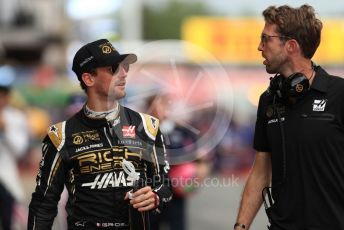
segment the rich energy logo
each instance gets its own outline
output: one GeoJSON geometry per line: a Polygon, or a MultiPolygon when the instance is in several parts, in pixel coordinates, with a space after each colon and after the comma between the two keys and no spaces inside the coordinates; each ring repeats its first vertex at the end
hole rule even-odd
{"type": "Polygon", "coordinates": [[[90,187],[90,189],[104,189],[110,187],[115,188],[113,187],[118,187],[133,186],[134,179],[127,175],[122,171],[118,171],[120,172],[111,172],[102,174],[98,174],[95,178],[93,182],[88,183],[84,183],[83,182],[82,187],[90,187]]]}
{"type": "Polygon", "coordinates": [[[76,159],[78,163],[81,174],[103,172],[109,171],[115,169],[122,169],[122,159],[128,159],[138,166],[137,163],[141,160],[142,156],[142,149],[136,147],[137,152],[130,151],[126,148],[114,147],[114,148],[106,150],[91,152],[76,156],[76,159]]]}

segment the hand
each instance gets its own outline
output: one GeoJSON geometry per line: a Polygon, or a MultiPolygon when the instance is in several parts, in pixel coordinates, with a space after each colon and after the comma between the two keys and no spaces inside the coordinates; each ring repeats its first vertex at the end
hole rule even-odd
{"type": "MultiPolygon", "coordinates": [[[[134,198],[130,200],[130,204],[132,204],[134,208],[138,209],[140,212],[152,210],[156,208],[159,204],[159,198],[157,194],[153,192],[151,187],[149,186],[147,186],[140,189],[133,193],[132,192],[133,197],[134,198]]],[[[127,192],[125,196],[125,200],[129,199],[129,192],[127,192]]]]}

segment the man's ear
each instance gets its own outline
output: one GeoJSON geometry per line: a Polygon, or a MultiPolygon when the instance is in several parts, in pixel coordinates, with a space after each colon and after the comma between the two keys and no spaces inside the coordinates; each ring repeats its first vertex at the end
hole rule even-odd
{"type": "Polygon", "coordinates": [[[288,43],[287,46],[287,51],[290,52],[294,53],[295,52],[299,50],[300,48],[300,47],[297,41],[293,39],[289,40],[286,42],[288,43]]]}
{"type": "Polygon", "coordinates": [[[94,82],[94,76],[89,73],[83,73],[81,77],[82,81],[84,82],[87,87],[93,86],[94,82]]]}

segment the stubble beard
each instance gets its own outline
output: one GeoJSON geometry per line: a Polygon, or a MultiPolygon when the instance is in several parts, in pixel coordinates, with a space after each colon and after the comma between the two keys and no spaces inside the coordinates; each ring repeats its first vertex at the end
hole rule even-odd
{"type": "Polygon", "coordinates": [[[126,92],[125,91],[123,92],[115,92],[111,95],[108,96],[109,100],[114,101],[112,100],[117,100],[115,101],[122,99],[126,96],[126,92]]]}
{"type": "Polygon", "coordinates": [[[266,70],[267,73],[271,74],[275,74],[280,73],[281,69],[281,68],[286,62],[286,60],[282,59],[284,60],[277,60],[273,63],[269,63],[265,66],[266,70]]]}
{"type": "Polygon", "coordinates": [[[275,69],[270,66],[266,65],[266,72],[269,74],[276,74],[277,72],[275,69]]]}

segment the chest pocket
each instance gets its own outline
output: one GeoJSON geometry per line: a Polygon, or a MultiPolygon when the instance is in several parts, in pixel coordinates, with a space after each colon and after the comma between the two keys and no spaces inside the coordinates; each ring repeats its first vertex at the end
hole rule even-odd
{"type": "Polygon", "coordinates": [[[301,118],[308,120],[312,120],[325,121],[334,121],[335,119],[335,115],[330,113],[319,113],[307,114],[303,113],[302,115],[301,113],[301,118]]]}
{"type": "Polygon", "coordinates": [[[332,138],[332,135],[334,135],[334,131],[339,131],[340,124],[337,119],[335,114],[330,113],[302,113],[299,120],[298,131],[299,138],[303,140],[310,140],[310,142],[319,141],[324,141],[332,138]]]}

